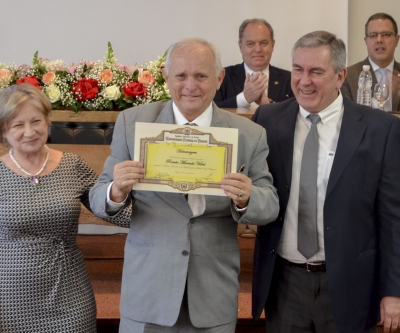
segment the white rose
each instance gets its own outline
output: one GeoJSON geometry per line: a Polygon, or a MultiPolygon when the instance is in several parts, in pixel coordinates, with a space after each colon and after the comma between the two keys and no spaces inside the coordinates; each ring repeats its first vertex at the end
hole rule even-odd
{"type": "Polygon", "coordinates": [[[114,85],[107,87],[101,92],[101,95],[105,98],[109,100],[117,100],[121,96],[121,92],[118,86],[114,85]]]}
{"type": "Polygon", "coordinates": [[[46,89],[46,94],[49,98],[51,102],[52,103],[57,102],[59,99],[60,101],[61,93],[58,87],[53,84],[50,84],[46,89]]]}

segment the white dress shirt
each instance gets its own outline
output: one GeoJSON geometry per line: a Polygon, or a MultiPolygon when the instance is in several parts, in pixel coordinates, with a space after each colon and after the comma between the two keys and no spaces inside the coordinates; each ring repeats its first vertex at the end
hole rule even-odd
{"type": "MultiPolygon", "coordinates": [[[[259,105],[258,104],[254,102],[250,103],[248,103],[244,96],[243,92],[242,92],[238,94],[236,98],[237,102],[237,107],[240,108],[251,108],[255,110],[259,105]]],[[[256,72],[252,70],[244,63],[245,73],[245,75],[249,74],[251,75],[256,72]]],[[[269,78],[269,65],[261,72],[269,78]]],[[[265,92],[268,96],[268,87],[265,92]]]]}
{"type": "MultiPolygon", "coordinates": [[[[201,194],[188,194],[188,203],[192,211],[194,217],[198,216],[203,214],[206,206],[205,200],[205,196],[201,194]]],[[[198,117],[189,123],[194,123],[198,126],[209,127],[211,126],[212,114],[212,104],[210,104],[208,108],[198,117]]],[[[173,105],[173,109],[175,120],[176,125],[183,125],[189,122],[182,114],[178,109],[174,102],[173,105]]]]}
{"type": "MultiPolygon", "coordinates": [[[[323,210],[327,187],[331,169],[335,155],[338,140],[343,116],[343,98],[340,92],[339,95],[335,101],[325,109],[318,113],[321,119],[317,126],[319,137],[318,168],[317,183],[317,221],[318,243],[319,248],[316,254],[309,258],[308,262],[325,261],[323,222],[323,210]]],[[[277,253],[280,256],[294,263],[305,263],[307,260],[297,249],[298,210],[299,188],[301,163],[305,141],[311,126],[311,122],[306,118],[310,113],[300,106],[295,128],[293,157],[291,186],[289,199],[286,211],[283,229],[277,253]]]]}
{"type": "MultiPolygon", "coordinates": [[[[197,216],[202,215],[204,212],[206,204],[204,195],[196,194],[188,194],[188,203],[192,211],[194,217],[197,216]]],[[[211,126],[212,116],[212,102],[207,109],[198,117],[189,123],[194,123],[198,126],[209,127],[211,126]]],[[[116,203],[110,199],[110,192],[113,181],[108,188],[107,197],[107,201],[108,211],[116,213],[120,209],[124,206],[126,198],[122,203],[116,203]]],[[[176,125],[183,125],[189,122],[183,115],[179,110],[173,102],[173,111],[176,125]]]]}
{"type": "MultiPolygon", "coordinates": [[[[391,63],[385,68],[386,70],[387,84],[389,85],[390,89],[390,95],[389,99],[385,102],[384,106],[384,110],[387,111],[392,111],[392,82],[393,74],[394,62],[394,58],[391,63]]],[[[380,71],[379,72],[380,67],[377,65],[369,58],[372,67],[371,72],[374,71],[378,83],[379,83],[382,75],[380,71]]],[[[372,98],[372,104],[371,106],[374,108],[379,108],[376,99],[372,98]]],[[[374,93],[374,87],[371,87],[372,91],[372,95],[373,98],[374,93]]]]}

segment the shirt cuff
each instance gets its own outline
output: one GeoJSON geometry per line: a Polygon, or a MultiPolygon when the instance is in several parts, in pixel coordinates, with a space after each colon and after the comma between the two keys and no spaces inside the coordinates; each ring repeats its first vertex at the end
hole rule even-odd
{"type": "Polygon", "coordinates": [[[111,182],[107,190],[107,195],[106,210],[111,213],[117,213],[120,209],[124,207],[126,200],[128,196],[125,198],[123,202],[119,203],[117,203],[111,200],[110,197],[111,186],[112,186],[114,182],[111,182]]]}
{"type": "Polygon", "coordinates": [[[249,108],[250,106],[250,105],[245,98],[243,92],[240,92],[242,93],[238,94],[236,98],[237,102],[237,106],[240,108],[249,108]]]}
{"type": "Polygon", "coordinates": [[[247,210],[247,208],[248,206],[241,208],[240,208],[235,204],[233,204],[234,206],[235,211],[240,212],[242,214],[244,214],[247,210]]]}

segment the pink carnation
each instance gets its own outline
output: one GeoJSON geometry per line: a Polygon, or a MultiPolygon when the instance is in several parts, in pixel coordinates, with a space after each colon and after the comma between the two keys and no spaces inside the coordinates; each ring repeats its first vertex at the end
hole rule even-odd
{"type": "Polygon", "coordinates": [[[140,74],[138,78],[138,81],[144,85],[146,87],[151,87],[154,83],[155,80],[154,77],[150,71],[144,70],[140,74]]]}
{"type": "Polygon", "coordinates": [[[111,82],[113,78],[113,73],[110,69],[107,69],[103,70],[99,77],[99,80],[104,83],[107,84],[111,82]]]}
{"type": "Polygon", "coordinates": [[[42,82],[47,85],[49,85],[55,82],[56,76],[56,74],[54,72],[50,71],[46,73],[42,76],[42,82]]]}
{"type": "Polygon", "coordinates": [[[121,70],[131,75],[132,74],[137,70],[138,70],[140,69],[136,66],[126,66],[122,64],[117,64],[117,67],[121,70]]]}

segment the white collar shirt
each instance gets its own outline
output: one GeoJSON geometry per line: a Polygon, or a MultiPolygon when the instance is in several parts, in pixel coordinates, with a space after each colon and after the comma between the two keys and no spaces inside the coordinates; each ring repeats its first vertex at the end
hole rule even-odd
{"type": "MultiPolygon", "coordinates": [[[[249,104],[245,98],[243,92],[242,92],[238,94],[236,99],[237,101],[237,107],[240,108],[251,108],[249,107],[257,108],[259,105],[257,103],[253,102],[249,104]]],[[[251,70],[247,65],[248,64],[244,63],[245,75],[249,74],[251,75],[256,71],[251,70]]],[[[261,72],[269,78],[269,65],[261,72]]],[[[266,93],[268,96],[268,90],[267,88],[266,93]]]]}
{"type": "MultiPolygon", "coordinates": [[[[340,92],[337,99],[325,109],[318,113],[321,119],[317,126],[319,137],[318,168],[317,183],[317,221],[318,243],[319,248],[316,254],[309,258],[308,262],[325,261],[324,235],[323,228],[323,210],[327,187],[332,166],[337,146],[343,115],[343,98],[340,92]]],[[[311,122],[306,118],[310,113],[301,107],[299,107],[295,128],[292,170],[292,176],[289,201],[287,206],[282,233],[277,253],[282,257],[294,263],[304,263],[308,261],[297,249],[298,210],[299,188],[301,163],[305,141],[311,126],[311,122]]]]}
{"type": "MultiPolygon", "coordinates": [[[[198,126],[206,127],[210,127],[211,125],[213,108],[212,107],[212,102],[203,113],[198,117],[189,123],[194,123],[198,126]]],[[[180,112],[175,103],[173,103],[173,111],[176,125],[184,125],[189,122],[184,115],[180,112]]]]}
{"type": "MultiPolygon", "coordinates": [[[[200,194],[188,194],[188,203],[192,211],[194,217],[201,215],[204,213],[206,205],[205,196],[200,194]]],[[[211,126],[213,107],[212,109],[212,102],[203,113],[198,117],[189,123],[194,123],[198,126],[209,127],[211,126]]],[[[173,111],[175,120],[175,124],[180,125],[185,125],[189,122],[184,115],[180,112],[175,103],[173,103],[173,111]]]]}
{"type": "MultiPolygon", "coordinates": [[[[389,84],[391,94],[390,95],[389,99],[385,102],[384,106],[384,110],[387,111],[392,111],[392,82],[393,76],[394,62],[394,58],[392,61],[386,68],[387,83],[389,84]]],[[[371,72],[373,71],[375,74],[378,83],[380,82],[382,75],[380,71],[379,72],[380,67],[376,64],[369,58],[372,67],[371,72]]],[[[375,98],[372,98],[372,105],[370,105],[374,108],[378,108],[378,104],[375,98]]],[[[372,97],[373,95],[374,87],[371,87],[372,91],[372,97]]]]}
{"type": "MultiPolygon", "coordinates": [[[[206,204],[204,195],[188,194],[188,203],[192,211],[194,217],[200,215],[204,213],[206,204]]],[[[194,123],[199,126],[209,127],[211,125],[213,108],[211,103],[204,112],[190,123],[194,123]]],[[[116,212],[124,206],[126,199],[122,203],[117,203],[113,202],[110,198],[110,193],[113,182],[108,186],[107,195],[107,209],[111,212],[116,212]]],[[[179,110],[173,102],[173,111],[176,125],[183,125],[189,122],[183,115],[179,110]]]]}

